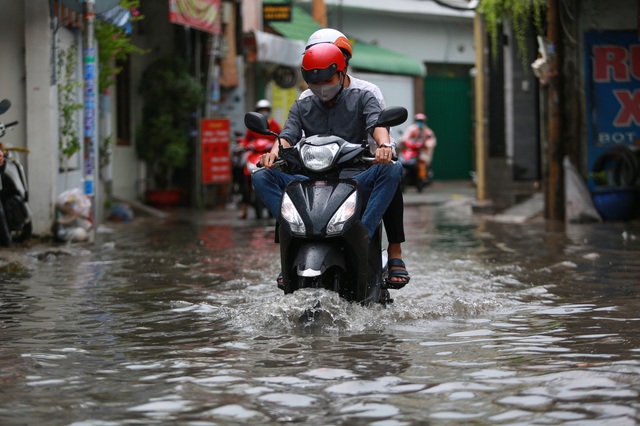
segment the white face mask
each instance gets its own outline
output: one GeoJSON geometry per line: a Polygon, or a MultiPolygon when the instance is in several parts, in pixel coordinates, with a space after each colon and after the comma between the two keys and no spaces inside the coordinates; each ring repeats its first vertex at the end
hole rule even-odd
{"type": "Polygon", "coordinates": [[[309,88],[318,98],[324,102],[330,101],[332,99],[338,94],[342,87],[342,82],[340,78],[336,84],[320,84],[310,83],[308,84],[309,88]]]}

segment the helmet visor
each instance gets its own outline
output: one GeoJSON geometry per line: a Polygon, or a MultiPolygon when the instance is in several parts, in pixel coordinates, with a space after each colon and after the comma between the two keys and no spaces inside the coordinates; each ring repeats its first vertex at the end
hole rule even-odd
{"type": "Polygon", "coordinates": [[[324,69],[317,69],[305,70],[303,67],[301,70],[302,75],[304,79],[307,83],[318,83],[327,81],[332,78],[335,74],[337,70],[337,66],[335,63],[324,69]]]}

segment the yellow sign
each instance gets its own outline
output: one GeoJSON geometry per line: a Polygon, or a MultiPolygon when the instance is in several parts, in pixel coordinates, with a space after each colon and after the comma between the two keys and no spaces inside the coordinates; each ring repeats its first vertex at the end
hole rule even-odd
{"type": "Polygon", "coordinates": [[[291,22],[292,4],[290,3],[264,4],[263,2],[263,18],[264,22],[291,22]]]}

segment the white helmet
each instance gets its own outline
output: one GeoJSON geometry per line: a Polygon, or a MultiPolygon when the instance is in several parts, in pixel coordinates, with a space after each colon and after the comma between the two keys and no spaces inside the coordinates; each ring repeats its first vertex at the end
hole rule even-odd
{"type": "Polygon", "coordinates": [[[351,45],[347,37],[340,31],[330,28],[325,28],[315,31],[309,38],[305,50],[307,50],[313,45],[321,43],[331,43],[339,47],[346,56],[347,62],[352,56],[352,50],[351,45]]]}
{"type": "Polygon", "coordinates": [[[267,109],[271,110],[271,104],[267,99],[264,99],[260,100],[256,103],[255,108],[256,111],[263,109],[267,109]]]}

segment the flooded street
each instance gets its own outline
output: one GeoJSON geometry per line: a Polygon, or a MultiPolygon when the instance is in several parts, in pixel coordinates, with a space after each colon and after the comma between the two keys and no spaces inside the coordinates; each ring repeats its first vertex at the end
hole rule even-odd
{"type": "Polygon", "coordinates": [[[512,224],[494,222],[473,214],[466,196],[433,197],[428,203],[408,203],[405,212],[407,242],[402,246],[412,282],[404,289],[391,292],[395,302],[386,308],[353,306],[326,293],[297,292],[285,297],[275,284],[280,262],[271,220],[237,220],[237,211],[176,212],[169,219],[139,218],[130,224],[110,224],[97,235],[94,243],[21,249],[26,271],[3,272],[0,278],[0,424],[7,425],[79,425],[172,424],[188,425],[281,424],[336,425],[517,424],[634,425],[640,422],[640,228],[639,222],[557,226],[546,223],[512,224]],[[314,325],[302,324],[296,319],[317,296],[327,311],[314,325]]]}

